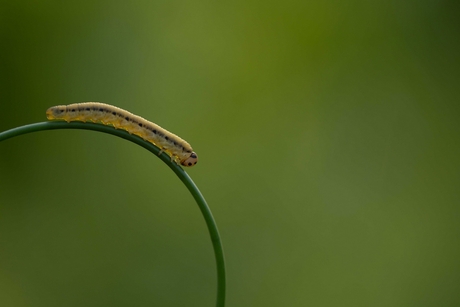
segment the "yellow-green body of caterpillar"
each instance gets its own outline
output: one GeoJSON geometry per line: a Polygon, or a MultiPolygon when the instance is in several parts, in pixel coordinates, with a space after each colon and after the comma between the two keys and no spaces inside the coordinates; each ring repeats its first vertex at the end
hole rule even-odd
{"type": "Polygon", "coordinates": [[[86,102],[67,105],[53,106],[46,111],[47,118],[50,120],[81,121],[85,122],[89,121],[94,122],[100,122],[106,125],[110,124],[119,129],[123,129],[130,133],[138,136],[160,148],[164,152],[168,153],[175,162],[188,167],[193,166],[197,163],[198,158],[189,143],[188,143],[176,135],[149,121],[141,117],[114,106],[97,102],[86,102]]]}

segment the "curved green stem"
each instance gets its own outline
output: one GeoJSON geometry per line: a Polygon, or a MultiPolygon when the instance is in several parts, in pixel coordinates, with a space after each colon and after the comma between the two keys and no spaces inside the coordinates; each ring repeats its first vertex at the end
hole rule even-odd
{"type": "Polygon", "coordinates": [[[210,210],[203,196],[196,185],[184,170],[174,162],[172,162],[169,156],[164,152],[159,156],[160,149],[154,145],[137,136],[130,134],[124,130],[116,129],[114,127],[99,124],[78,122],[66,123],[68,122],[55,121],[57,122],[44,122],[32,124],[14,128],[0,133],[0,141],[24,134],[46,130],[65,129],[81,129],[98,131],[114,135],[130,141],[143,147],[153,153],[169,166],[184,184],[190,192],[197,203],[206,222],[213,246],[216,260],[217,270],[217,307],[223,307],[225,303],[226,286],[225,267],[223,248],[217,226],[210,210]]]}

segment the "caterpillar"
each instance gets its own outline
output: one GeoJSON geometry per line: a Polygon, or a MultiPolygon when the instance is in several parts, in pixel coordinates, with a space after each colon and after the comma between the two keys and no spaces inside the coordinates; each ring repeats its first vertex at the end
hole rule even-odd
{"type": "Polygon", "coordinates": [[[141,117],[122,109],[108,104],[96,102],[85,102],[66,105],[61,105],[50,107],[46,112],[47,120],[64,120],[68,122],[75,121],[81,121],[85,122],[90,121],[95,123],[100,122],[105,125],[112,125],[117,129],[123,129],[130,133],[138,136],[160,148],[160,153],[165,152],[170,156],[172,161],[187,167],[194,166],[198,160],[198,156],[193,150],[190,144],[176,135],[153,123],[141,117]]]}

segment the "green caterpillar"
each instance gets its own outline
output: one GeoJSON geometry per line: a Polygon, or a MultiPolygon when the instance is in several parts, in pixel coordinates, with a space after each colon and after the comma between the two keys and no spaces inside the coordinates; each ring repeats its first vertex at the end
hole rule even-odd
{"type": "Polygon", "coordinates": [[[160,148],[160,155],[163,151],[171,156],[171,160],[186,167],[194,166],[198,160],[198,156],[193,150],[190,144],[176,135],[153,123],[141,117],[114,106],[97,102],[85,102],[66,105],[55,106],[50,108],[46,111],[47,118],[50,120],[81,121],[85,122],[89,121],[94,122],[100,122],[105,125],[112,125],[118,129],[123,129],[130,133],[138,136],[160,148]]]}

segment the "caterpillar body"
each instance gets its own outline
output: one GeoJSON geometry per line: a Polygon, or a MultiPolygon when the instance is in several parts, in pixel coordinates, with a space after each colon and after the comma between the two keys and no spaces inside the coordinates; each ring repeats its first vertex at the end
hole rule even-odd
{"type": "Polygon", "coordinates": [[[163,151],[170,155],[172,161],[187,167],[194,166],[198,160],[197,154],[193,150],[190,144],[176,135],[153,123],[139,116],[117,107],[103,103],[95,102],[84,102],[50,107],[46,112],[46,116],[50,120],[81,121],[85,122],[90,121],[95,123],[100,122],[105,125],[112,125],[117,129],[123,129],[130,133],[138,136],[160,148],[160,155],[163,151]]]}

